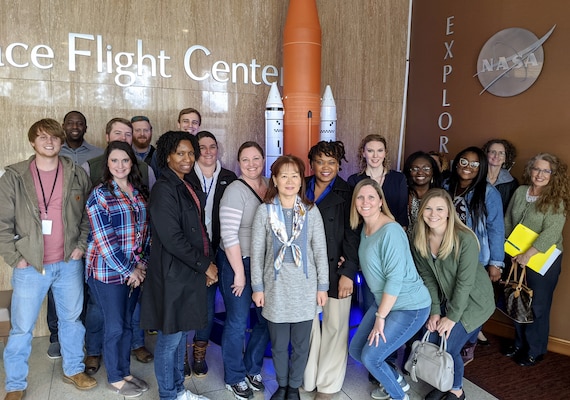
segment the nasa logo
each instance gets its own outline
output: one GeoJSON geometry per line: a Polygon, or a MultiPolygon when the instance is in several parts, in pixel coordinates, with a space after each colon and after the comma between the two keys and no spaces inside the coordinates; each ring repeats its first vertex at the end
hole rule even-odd
{"type": "Polygon", "coordinates": [[[474,76],[478,77],[483,89],[480,93],[488,92],[496,96],[505,97],[515,96],[527,90],[539,77],[544,61],[543,43],[549,38],[556,26],[555,24],[540,40],[536,35],[529,31],[521,28],[511,28],[505,29],[495,34],[485,43],[480,52],[477,64],[477,72],[474,76]]]}

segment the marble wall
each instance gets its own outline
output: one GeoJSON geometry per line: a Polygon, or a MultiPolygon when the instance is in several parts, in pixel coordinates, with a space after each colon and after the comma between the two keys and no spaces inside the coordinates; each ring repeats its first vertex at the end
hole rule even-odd
{"type": "MultiPolygon", "coordinates": [[[[61,121],[66,112],[76,109],[86,114],[88,125],[86,140],[103,147],[105,123],[112,118],[146,114],[153,122],[155,139],[161,133],[175,128],[179,109],[190,107],[198,108],[203,116],[202,128],[213,132],[222,146],[222,164],[236,171],[236,150],[243,141],[252,139],[264,144],[264,109],[269,87],[263,81],[262,73],[280,69],[282,62],[282,37],[288,4],[286,0],[198,0],[130,1],[1,0],[0,30],[0,167],[25,159],[33,153],[25,135],[30,125],[41,118],[50,117],[61,121]],[[121,53],[133,53],[133,63],[141,66],[141,76],[136,66],[121,68],[122,63],[128,64],[129,56],[121,53]],[[228,64],[230,72],[213,74],[212,68],[223,68],[223,62],[228,64]],[[185,55],[192,46],[196,46],[185,67],[185,55]],[[244,64],[233,73],[232,64],[244,64]],[[134,82],[124,71],[135,73],[134,82]]],[[[397,158],[404,86],[408,3],[396,0],[361,0],[349,2],[337,0],[317,0],[322,32],[322,91],[328,83],[332,88],[338,112],[337,138],[345,143],[348,161],[340,175],[346,177],[357,170],[356,150],[361,137],[371,133],[379,133],[387,137],[393,160],[397,158]]],[[[0,267],[0,288],[9,288],[10,268],[2,263],[0,267]]],[[[36,334],[47,334],[43,311],[36,329],[36,334]]],[[[270,82],[279,78],[269,76],[265,79],[270,82]]]]}

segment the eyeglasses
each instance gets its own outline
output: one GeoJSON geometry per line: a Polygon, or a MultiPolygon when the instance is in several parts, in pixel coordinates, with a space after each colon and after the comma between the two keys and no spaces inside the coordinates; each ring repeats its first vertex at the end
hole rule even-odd
{"type": "Polygon", "coordinates": [[[422,171],[426,173],[427,173],[431,172],[432,168],[428,166],[421,167],[415,166],[410,168],[410,172],[417,173],[421,170],[422,171]]]}
{"type": "Polygon", "coordinates": [[[554,172],[552,170],[548,169],[540,169],[535,167],[531,167],[531,171],[537,175],[538,175],[541,173],[543,173],[543,175],[550,175],[554,172]]]}
{"type": "Polygon", "coordinates": [[[464,158],[460,158],[459,161],[459,165],[463,167],[467,167],[468,166],[472,168],[472,169],[476,169],[479,168],[480,164],[480,162],[476,161],[470,161],[464,158]]]}
{"type": "Polygon", "coordinates": [[[145,116],[135,116],[131,118],[131,123],[136,122],[144,121],[150,123],[149,118],[145,116]]]}
{"type": "Polygon", "coordinates": [[[502,151],[491,150],[487,152],[488,155],[501,157],[501,158],[506,156],[506,152],[502,151]]]}

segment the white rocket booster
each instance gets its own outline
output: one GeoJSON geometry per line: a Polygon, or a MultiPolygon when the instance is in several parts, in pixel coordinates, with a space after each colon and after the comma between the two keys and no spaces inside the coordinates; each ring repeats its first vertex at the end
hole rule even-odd
{"type": "Polygon", "coordinates": [[[320,141],[336,141],[336,127],[337,119],[336,106],[330,86],[331,85],[327,85],[324,92],[321,103],[321,110],[320,114],[321,118],[320,125],[320,141]]]}
{"type": "Polygon", "coordinates": [[[265,167],[266,176],[270,176],[270,168],[273,163],[278,157],[283,155],[283,132],[284,134],[283,123],[284,112],[283,103],[276,82],[273,82],[270,89],[266,104],[265,119],[265,134],[266,144],[265,149],[266,169],[265,167]]]}

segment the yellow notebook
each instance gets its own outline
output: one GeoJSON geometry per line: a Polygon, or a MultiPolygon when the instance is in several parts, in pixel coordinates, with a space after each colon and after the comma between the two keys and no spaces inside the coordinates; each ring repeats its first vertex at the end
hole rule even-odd
{"type": "MultiPolygon", "coordinates": [[[[532,245],[538,236],[538,234],[529,228],[519,223],[509,236],[504,245],[504,249],[506,253],[513,257],[519,254],[526,252],[532,245]]],[[[530,258],[527,266],[536,272],[544,275],[548,270],[561,252],[554,244],[544,253],[538,253],[530,258]]]]}
{"type": "Polygon", "coordinates": [[[555,260],[557,259],[561,252],[554,244],[544,253],[538,253],[531,257],[528,263],[528,267],[540,274],[543,275],[547,272],[555,260]]]}
{"type": "Polygon", "coordinates": [[[519,223],[513,230],[505,242],[504,247],[505,252],[511,256],[515,256],[522,253],[526,252],[532,245],[538,236],[538,234],[529,228],[519,223]]]}

